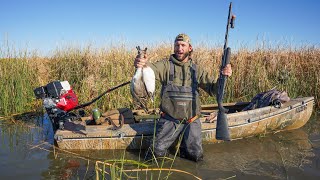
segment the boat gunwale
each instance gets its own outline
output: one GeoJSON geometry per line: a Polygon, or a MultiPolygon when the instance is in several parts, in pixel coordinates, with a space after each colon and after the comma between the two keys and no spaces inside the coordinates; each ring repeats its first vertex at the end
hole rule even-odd
{"type": "MultiPolygon", "coordinates": [[[[229,122],[230,118],[235,118],[237,114],[238,117],[247,116],[256,116],[255,112],[260,111],[261,116],[250,118],[245,120],[243,119],[237,121],[241,121],[243,122],[238,124],[232,125],[230,125],[229,128],[235,128],[243,126],[247,126],[251,124],[252,123],[260,122],[273,117],[279,115],[285,114],[298,108],[307,105],[312,101],[314,105],[314,98],[312,97],[302,97],[304,98],[300,98],[292,99],[292,101],[297,101],[296,103],[282,107],[280,109],[273,111],[269,113],[262,113],[269,110],[271,111],[274,107],[270,106],[257,109],[250,110],[236,113],[228,114],[227,116],[229,122]],[[250,122],[247,121],[250,119],[250,122]]],[[[125,138],[146,137],[153,136],[153,134],[138,134],[121,136],[121,133],[125,132],[124,131],[118,130],[114,131],[119,135],[117,136],[93,136],[71,137],[63,137],[63,139],[71,140],[73,139],[77,140],[78,139],[94,139],[98,138],[103,139],[114,139],[125,138]]],[[[210,128],[204,129],[204,128],[200,131],[204,132],[213,131],[217,128],[213,127],[215,128],[210,128]]],[[[137,123],[135,124],[126,124],[124,125],[129,126],[130,130],[132,125],[136,126],[141,125],[141,124],[137,123]]],[[[150,125],[155,123],[153,122],[145,122],[143,124],[148,124],[150,125]]],[[[205,118],[201,118],[203,122],[203,120],[205,118]]]]}

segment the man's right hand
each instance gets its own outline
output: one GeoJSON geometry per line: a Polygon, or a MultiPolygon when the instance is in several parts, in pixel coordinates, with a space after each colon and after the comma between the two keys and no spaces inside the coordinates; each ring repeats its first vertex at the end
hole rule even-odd
{"type": "Polygon", "coordinates": [[[145,53],[144,57],[140,57],[138,56],[140,55],[136,56],[134,63],[134,66],[137,68],[141,68],[145,66],[148,60],[147,56],[145,53]]]}

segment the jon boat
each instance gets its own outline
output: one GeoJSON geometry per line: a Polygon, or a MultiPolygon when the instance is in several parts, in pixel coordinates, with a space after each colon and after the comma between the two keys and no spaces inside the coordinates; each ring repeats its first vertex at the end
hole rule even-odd
{"type": "MultiPolygon", "coordinates": [[[[152,142],[152,137],[154,136],[156,117],[153,115],[137,116],[136,114],[135,119],[140,123],[128,124],[124,124],[123,127],[117,130],[113,130],[112,126],[98,125],[85,125],[85,123],[80,121],[66,122],[64,130],[57,130],[55,133],[55,140],[59,148],[64,149],[76,149],[80,150],[93,149],[146,149],[152,142]]],[[[230,113],[227,116],[228,123],[231,139],[234,140],[261,134],[296,129],[301,127],[306,124],[312,114],[314,103],[314,97],[305,97],[301,98],[292,99],[288,102],[284,103],[280,108],[269,106],[257,109],[245,111],[240,111],[250,103],[246,102],[224,104],[224,107],[228,108],[230,113]]],[[[212,105],[202,105],[202,118],[200,118],[202,123],[202,138],[204,143],[215,143],[220,141],[215,139],[216,129],[216,121],[209,123],[205,122],[205,118],[212,112],[218,111],[218,106],[214,104],[212,105]]]]}

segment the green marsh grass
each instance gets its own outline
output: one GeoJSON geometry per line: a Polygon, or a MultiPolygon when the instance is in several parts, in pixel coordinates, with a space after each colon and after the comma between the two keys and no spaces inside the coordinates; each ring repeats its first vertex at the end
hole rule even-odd
{"type": "MultiPolygon", "coordinates": [[[[122,44],[117,45],[104,48],[93,48],[90,44],[86,47],[77,47],[57,48],[50,57],[41,57],[35,53],[19,53],[15,54],[16,51],[8,52],[2,48],[1,52],[7,52],[1,54],[0,65],[0,77],[1,81],[0,88],[1,93],[0,100],[0,116],[5,116],[14,113],[20,113],[35,110],[41,106],[41,102],[35,99],[33,93],[33,89],[54,80],[68,80],[77,94],[79,99],[80,103],[88,102],[108,89],[132,79],[134,71],[133,60],[137,52],[134,46],[129,48],[122,44]]],[[[248,101],[255,95],[260,92],[265,91],[274,87],[278,89],[287,91],[291,98],[302,96],[314,96],[316,100],[316,106],[319,107],[320,81],[320,49],[311,45],[298,48],[294,48],[290,46],[278,46],[272,48],[268,46],[252,48],[242,47],[237,51],[232,53],[231,61],[233,70],[233,74],[228,80],[226,89],[225,102],[237,101],[248,101]]],[[[214,47],[200,46],[195,48],[193,55],[194,61],[217,78],[223,49],[214,47]]],[[[98,107],[102,112],[113,108],[126,107],[133,108],[129,86],[125,86],[107,94],[87,109],[98,107]]],[[[163,43],[156,46],[154,45],[148,47],[148,56],[151,62],[168,58],[173,49],[172,45],[163,43]]],[[[201,90],[201,99],[202,103],[215,103],[215,97],[210,97],[201,90]]],[[[155,100],[156,107],[159,103],[159,88],[157,88],[155,100]]],[[[154,105],[149,102],[149,107],[154,105]]]]}
{"type": "MultiPolygon", "coordinates": [[[[102,48],[94,48],[89,45],[83,48],[77,47],[57,48],[50,57],[42,57],[34,53],[29,54],[27,50],[19,53],[11,48],[7,50],[0,47],[0,93],[0,116],[4,117],[12,114],[33,111],[41,108],[41,102],[34,97],[33,89],[54,80],[68,80],[77,94],[81,103],[88,102],[108,89],[131,79],[134,73],[133,60],[137,53],[135,47],[129,48],[121,44],[117,46],[102,48]]],[[[256,94],[274,87],[278,89],[287,91],[291,98],[302,96],[315,96],[316,106],[319,107],[320,83],[320,49],[311,45],[298,48],[294,48],[290,46],[262,47],[252,48],[242,47],[237,51],[232,53],[231,61],[233,69],[233,74],[228,80],[224,102],[241,101],[248,101],[256,94]]],[[[154,176],[146,173],[155,171],[159,173],[159,179],[164,172],[168,172],[168,177],[171,172],[189,173],[172,168],[178,151],[176,151],[169,169],[164,168],[164,159],[158,167],[150,167],[141,162],[139,152],[139,162],[124,159],[126,154],[119,160],[96,161],[96,176],[104,178],[108,175],[115,179],[122,178],[128,178],[134,172],[137,178],[149,175],[154,176]],[[131,169],[125,169],[128,165],[131,169]]],[[[205,69],[217,78],[223,49],[214,47],[200,46],[195,48],[193,56],[194,61],[205,69]]],[[[124,107],[133,108],[129,85],[109,93],[88,108],[98,107],[102,112],[110,109],[124,107]]],[[[167,59],[172,51],[172,45],[166,43],[148,47],[148,54],[150,61],[167,59]]],[[[215,97],[210,97],[201,90],[201,103],[215,103],[215,97]]],[[[159,105],[159,87],[155,99],[155,105],[159,105]]]]}
{"type": "Polygon", "coordinates": [[[34,110],[34,104],[38,102],[35,102],[33,96],[33,92],[29,90],[32,89],[38,84],[34,80],[37,74],[36,70],[32,66],[31,60],[24,57],[16,57],[12,58],[6,58],[0,59],[0,77],[1,81],[0,90],[1,93],[0,98],[0,115],[6,115],[16,113],[28,112],[29,111],[34,110]]]}

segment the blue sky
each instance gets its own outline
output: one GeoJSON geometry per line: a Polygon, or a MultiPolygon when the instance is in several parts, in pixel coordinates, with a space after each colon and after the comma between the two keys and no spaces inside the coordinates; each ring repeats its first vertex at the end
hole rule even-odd
{"type": "MultiPolygon", "coordinates": [[[[159,0],[155,1],[151,0],[90,0],[85,1],[79,0],[0,0],[0,43],[8,42],[17,48],[35,49],[45,54],[59,47],[72,44],[77,45],[85,45],[90,43],[98,47],[121,42],[133,47],[140,44],[156,44],[162,42],[172,42],[175,36],[181,32],[189,34],[194,44],[206,41],[210,45],[223,45],[227,14],[230,1],[220,0],[159,0]]],[[[230,32],[229,47],[238,47],[241,45],[253,46],[259,38],[272,43],[286,43],[298,46],[306,44],[319,46],[320,38],[320,20],[318,19],[320,6],[320,1],[314,0],[233,0],[233,12],[237,16],[235,29],[230,32]]]]}

